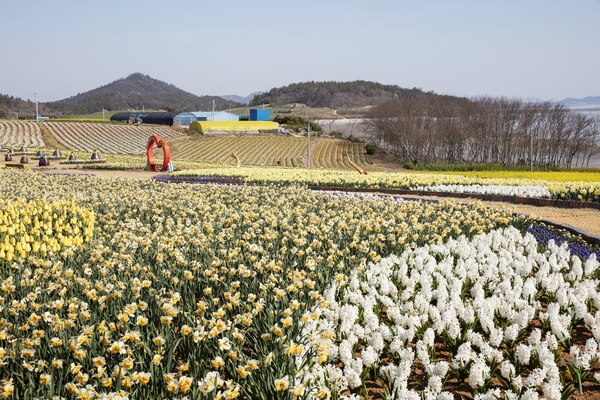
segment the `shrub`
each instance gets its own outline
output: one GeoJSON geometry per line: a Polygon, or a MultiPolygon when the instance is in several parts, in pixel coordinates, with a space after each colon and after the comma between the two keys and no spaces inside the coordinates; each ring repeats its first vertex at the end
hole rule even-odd
{"type": "Polygon", "coordinates": [[[285,115],[277,114],[273,119],[273,121],[278,123],[284,127],[293,130],[298,131],[302,131],[306,129],[309,124],[311,132],[318,133],[322,133],[322,129],[320,125],[294,114],[285,115]]]}
{"type": "Polygon", "coordinates": [[[377,148],[375,144],[369,143],[365,146],[366,153],[369,155],[371,155],[375,154],[377,148]]]}

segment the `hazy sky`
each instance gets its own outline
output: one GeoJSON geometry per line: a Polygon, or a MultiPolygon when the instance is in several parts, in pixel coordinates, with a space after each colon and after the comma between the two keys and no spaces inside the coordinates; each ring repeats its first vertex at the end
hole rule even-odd
{"type": "Polygon", "coordinates": [[[31,0],[27,1],[7,0],[0,4],[0,93],[33,100],[36,92],[39,101],[60,100],[104,85],[135,72],[143,73],[197,95],[245,95],[297,82],[366,80],[460,96],[501,96],[538,100],[560,100],[566,97],[600,96],[600,0],[374,0],[370,1],[342,0],[263,1],[259,0],[202,1],[108,0],[101,1],[31,0]]]}

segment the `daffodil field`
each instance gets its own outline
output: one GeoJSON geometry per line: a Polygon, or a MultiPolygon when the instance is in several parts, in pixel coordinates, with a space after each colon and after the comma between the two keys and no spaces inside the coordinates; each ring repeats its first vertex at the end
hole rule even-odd
{"type": "MultiPolygon", "coordinates": [[[[0,246],[0,399],[333,399],[385,398],[394,399],[563,399],[588,388],[596,379],[600,334],[600,304],[598,262],[593,254],[588,260],[572,255],[566,245],[541,244],[526,230],[533,221],[481,205],[403,201],[391,197],[357,196],[309,191],[299,184],[229,185],[172,184],[149,180],[50,175],[24,170],[0,169],[0,246]]],[[[361,185],[335,174],[335,182],[361,185]]]]}
{"type": "MultiPolygon", "coordinates": [[[[367,175],[359,175],[354,171],[311,169],[274,169],[245,167],[247,168],[218,168],[178,171],[171,176],[175,179],[190,179],[196,176],[225,176],[242,178],[246,183],[259,184],[276,184],[283,183],[316,186],[323,186],[379,189],[388,188],[411,190],[490,194],[583,201],[600,202],[600,174],[588,174],[591,179],[595,177],[595,181],[560,181],[553,179],[553,174],[544,175],[536,174],[540,179],[511,178],[509,174],[504,174],[505,177],[485,178],[461,175],[393,172],[371,172],[367,175]],[[541,179],[542,175],[548,179],[541,179]]],[[[559,173],[554,176],[565,175],[564,173],[559,173]]]]}

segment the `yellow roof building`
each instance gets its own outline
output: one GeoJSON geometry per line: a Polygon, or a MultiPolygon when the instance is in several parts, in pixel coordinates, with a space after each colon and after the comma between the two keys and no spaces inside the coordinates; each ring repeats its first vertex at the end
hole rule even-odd
{"type": "Polygon", "coordinates": [[[195,121],[189,126],[189,130],[207,134],[230,133],[277,133],[279,129],[278,124],[272,121],[195,121]]]}

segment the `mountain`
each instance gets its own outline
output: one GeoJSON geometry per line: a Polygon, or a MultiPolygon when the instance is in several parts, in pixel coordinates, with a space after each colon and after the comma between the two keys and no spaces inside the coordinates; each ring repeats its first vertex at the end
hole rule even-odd
{"type": "Polygon", "coordinates": [[[154,79],[147,75],[139,73],[134,73],[125,78],[119,79],[108,84],[84,93],[80,93],[67,99],[45,103],[48,108],[48,113],[56,115],[80,115],[92,113],[104,110],[110,111],[123,110],[139,110],[196,111],[212,109],[214,103],[215,109],[223,109],[231,107],[231,103],[217,96],[197,96],[178,88],[173,85],[154,79]]]}
{"type": "Polygon", "coordinates": [[[294,83],[280,88],[274,88],[262,94],[255,96],[250,103],[251,106],[266,104],[275,105],[280,105],[292,103],[302,103],[312,107],[348,108],[369,106],[380,104],[398,97],[412,97],[433,95],[433,92],[424,92],[418,88],[408,89],[402,88],[396,85],[387,85],[368,81],[359,80],[350,82],[334,82],[336,81],[294,83]]]}
{"type": "Polygon", "coordinates": [[[566,107],[573,108],[596,108],[600,109],[600,96],[590,96],[582,98],[566,98],[558,102],[566,107]]]}
{"type": "Polygon", "coordinates": [[[245,97],[244,97],[237,95],[227,95],[219,96],[222,98],[229,101],[232,101],[243,104],[248,105],[253,98],[257,95],[264,93],[264,92],[260,91],[262,92],[254,92],[249,95],[245,97]]]}

